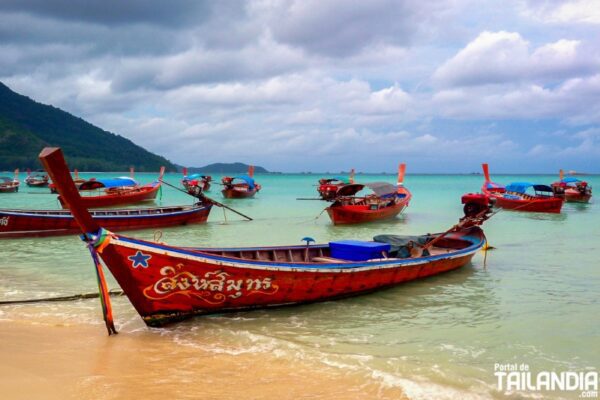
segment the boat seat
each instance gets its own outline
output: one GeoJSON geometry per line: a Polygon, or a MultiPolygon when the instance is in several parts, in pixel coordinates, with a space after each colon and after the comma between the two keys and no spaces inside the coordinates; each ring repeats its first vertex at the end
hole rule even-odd
{"type": "Polygon", "coordinates": [[[310,260],[314,262],[329,263],[346,263],[349,261],[336,258],[328,257],[314,257],[310,260]]]}

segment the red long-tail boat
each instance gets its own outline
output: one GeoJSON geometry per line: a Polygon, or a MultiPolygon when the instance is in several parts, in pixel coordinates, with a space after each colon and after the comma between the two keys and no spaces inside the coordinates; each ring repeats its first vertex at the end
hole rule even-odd
{"type": "Polygon", "coordinates": [[[27,177],[25,178],[25,182],[28,186],[33,187],[44,187],[48,186],[49,182],[49,178],[47,174],[42,170],[31,173],[31,169],[27,169],[27,177]]]}
{"type": "Polygon", "coordinates": [[[560,213],[564,199],[560,197],[554,196],[552,188],[547,185],[536,184],[525,182],[515,182],[505,186],[499,184],[491,181],[490,177],[488,164],[484,163],[482,166],[485,180],[481,190],[486,195],[496,200],[495,206],[509,210],[531,212],[560,213]],[[532,189],[534,194],[526,193],[532,189]]]}
{"type": "MultiPolygon", "coordinates": [[[[90,195],[85,195],[81,196],[81,202],[88,208],[102,208],[128,204],[133,204],[148,201],[153,201],[156,197],[161,187],[161,182],[165,170],[162,166],[157,181],[141,186],[131,178],[124,177],[113,179],[96,179],[84,182],[79,186],[79,190],[82,194],[86,192],[93,193],[90,195]],[[118,185],[115,181],[120,182],[118,185]]],[[[69,208],[61,195],[58,198],[63,208],[69,208]]]]}
{"type": "Polygon", "coordinates": [[[197,195],[204,192],[210,191],[211,184],[212,180],[212,176],[207,175],[195,174],[187,175],[187,168],[183,168],[183,177],[181,181],[182,185],[189,194],[193,195],[197,195]]]}
{"type": "Polygon", "coordinates": [[[222,184],[224,187],[221,192],[225,198],[247,198],[254,197],[254,195],[260,191],[261,187],[254,179],[254,166],[249,166],[248,175],[244,175],[233,177],[226,176],[222,178],[222,184]]]}
{"type": "Polygon", "coordinates": [[[40,159],[49,172],[82,231],[96,267],[105,321],[109,334],[117,332],[113,322],[109,296],[100,259],[104,262],[144,321],[151,326],[159,326],[196,315],[323,301],[367,293],[404,282],[426,277],[453,270],[468,264],[476,252],[485,245],[485,236],[479,227],[489,215],[489,206],[475,215],[467,215],[445,233],[422,236],[418,239],[389,235],[377,237],[378,241],[341,241],[318,245],[311,245],[312,238],[305,238],[307,245],[282,247],[206,248],[187,248],[140,240],[113,233],[103,228],[90,215],[73,184],[61,151],[56,148],[45,148],[40,155],[40,159]]]}
{"type": "Polygon", "coordinates": [[[338,190],[342,187],[346,185],[354,183],[354,169],[352,169],[350,174],[350,178],[346,179],[342,177],[324,178],[320,179],[317,191],[322,200],[331,201],[335,199],[337,195],[338,190]]]}
{"type": "Polygon", "coordinates": [[[585,181],[580,180],[574,177],[565,177],[562,168],[559,173],[559,181],[552,183],[551,186],[556,196],[563,197],[568,202],[588,203],[592,196],[592,187],[585,181]]]}
{"type": "Polygon", "coordinates": [[[16,169],[14,173],[14,177],[13,178],[7,177],[0,177],[0,193],[11,193],[18,192],[20,182],[18,178],[19,173],[19,169],[16,169]]]}
{"type": "Polygon", "coordinates": [[[400,164],[398,174],[398,182],[396,186],[383,182],[377,182],[362,184],[352,184],[346,185],[338,189],[337,194],[331,206],[326,209],[331,219],[334,224],[348,224],[363,223],[394,218],[399,214],[408,206],[412,196],[409,190],[404,187],[403,183],[406,165],[400,164]],[[372,194],[361,196],[356,196],[356,194],[366,188],[371,189],[372,194]]]}
{"type": "MultiPolygon", "coordinates": [[[[198,204],[191,206],[177,206],[146,208],[112,209],[89,211],[93,219],[100,225],[113,231],[119,231],[160,228],[206,222],[212,207],[212,203],[198,204]]],[[[0,209],[0,239],[5,238],[55,236],[79,233],[80,229],[69,210],[34,210],[12,209],[0,209]]]]}

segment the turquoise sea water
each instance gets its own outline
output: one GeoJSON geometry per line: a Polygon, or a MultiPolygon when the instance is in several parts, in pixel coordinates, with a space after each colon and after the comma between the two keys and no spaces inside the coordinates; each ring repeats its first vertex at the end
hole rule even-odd
{"type": "MultiPolygon", "coordinates": [[[[310,359],[341,370],[359,372],[365,379],[402,387],[410,398],[504,398],[496,389],[494,363],[527,363],[532,371],[583,371],[600,366],[600,206],[593,199],[591,204],[566,203],[560,215],[501,211],[483,226],[491,246],[484,266],[483,253],[476,256],[471,265],[457,271],[361,297],[299,307],[196,318],[158,331],[146,329],[125,297],[113,299],[119,331],[132,335],[155,335],[157,340],[171,340],[220,352],[266,352],[294,359],[310,359]]],[[[363,225],[335,227],[329,221],[321,201],[296,201],[296,197],[315,197],[318,175],[283,175],[256,175],[263,188],[255,199],[223,200],[216,184],[209,195],[255,218],[249,223],[230,213],[215,207],[207,224],[163,229],[161,241],[188,246],[220,246],[301,244],[301,237],[310,236],[321,242],[342,238],[369,239],[380,233],[415,234],[444,231],[462,216],[461,194],[478,191],[483,177],[476,175],[408,175],[404,182],[414,195],[410,206],[395,220],[363,225]]],[[[77,237],[1,240],[0,245],[0,301],[95,292],[96,281],[89,255],[77,237]]],[[[73,321],[103,327],[97,299],[70,303],[0,307],[0,322],[16,319],[54,318],[58,321],[73,321]]],[[[55,197],[46,189],[22,187],[18,194],[0,194],[0,208],[59,208],[55,197]]],[[[192,198],[165,186],[159,204],[192,204],[192,198]]],[[[550,184],[555,176],[498,176],[493,179],[500,183],[525,180],[550,184]]],[[[551,392],[540,395],[544,398],[578,398],[579,392],[551,392]]],[[[384,180],[393,183],[395,176],[358,175],[357,182],[384,180]]],[[[152,240],[155,231],[137,231],[133,236],[152,240]]],[[[584,177],[594,188],[600,188],[600,176],[584,177]]],[[[155,174],[137,174],[139,182],[151,182],[155,174]]],[[[510,398],[535,397],[540,393],[514,393],[510,398]]],[[[180,176],[172,174],[165,179],[178,186],[180,176]]],[[[105,174],[81,174],[84,178],[105,174]]]]}

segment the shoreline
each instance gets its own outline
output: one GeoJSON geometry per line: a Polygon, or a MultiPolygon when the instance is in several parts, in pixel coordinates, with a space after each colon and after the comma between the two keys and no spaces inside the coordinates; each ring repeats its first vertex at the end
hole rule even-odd
{"type": "Polygon", "coordinates": [[[5,362],[0,365],[0,385],[3,389],[3,398],[8,400],[40,398],[49,399],[115,399],[128,398],[163,399],[167,393],[170,398],[196,398],[200,396],[212,399],[242,398],[247,399],[333,399],[408,399],[400,388],[386,386],[375,378],[325,365],[299,359],[292,360],[269,353],[218,354],[195,347],[182,345],[162,337],[160,332],[149,330],[125,331],[109,338],[102,327],[51,322],[5,320],[0,322],[0,354],[5,362]]]}

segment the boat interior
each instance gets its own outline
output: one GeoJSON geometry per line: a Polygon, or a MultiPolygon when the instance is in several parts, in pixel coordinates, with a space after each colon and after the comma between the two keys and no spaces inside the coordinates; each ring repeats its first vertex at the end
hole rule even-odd
{"type": "MultiPolygon", "coordinates": [[[[224,257],[243,260],[280,263],[309,263],[313,264],[344,263],[350,263],[374,261],[382,261],[394,259],[412,259],[410,249],[415,243],[412,236],[385,235],[392,236],[405,244],[401,246],[393,246],[387,251],[360,253],[364,248],[361,243],[371,247],[375,242],[362,242],[354,241],[357,251],[353,251],[352,245],[343,252],[331,251],[334,243],[305,246],[273,247],[265,248],[227,248],[219,249],[193,248],[192,250],[224,257]]],[[[442,238],[424,252],[421,257],[448,254],[468,247],[473,244],[466,240],[447,238],[442,238]]],[[[426,241],[421,241],[420,245],[422,246],[435,237],[430,235],[426,241]]]]}

